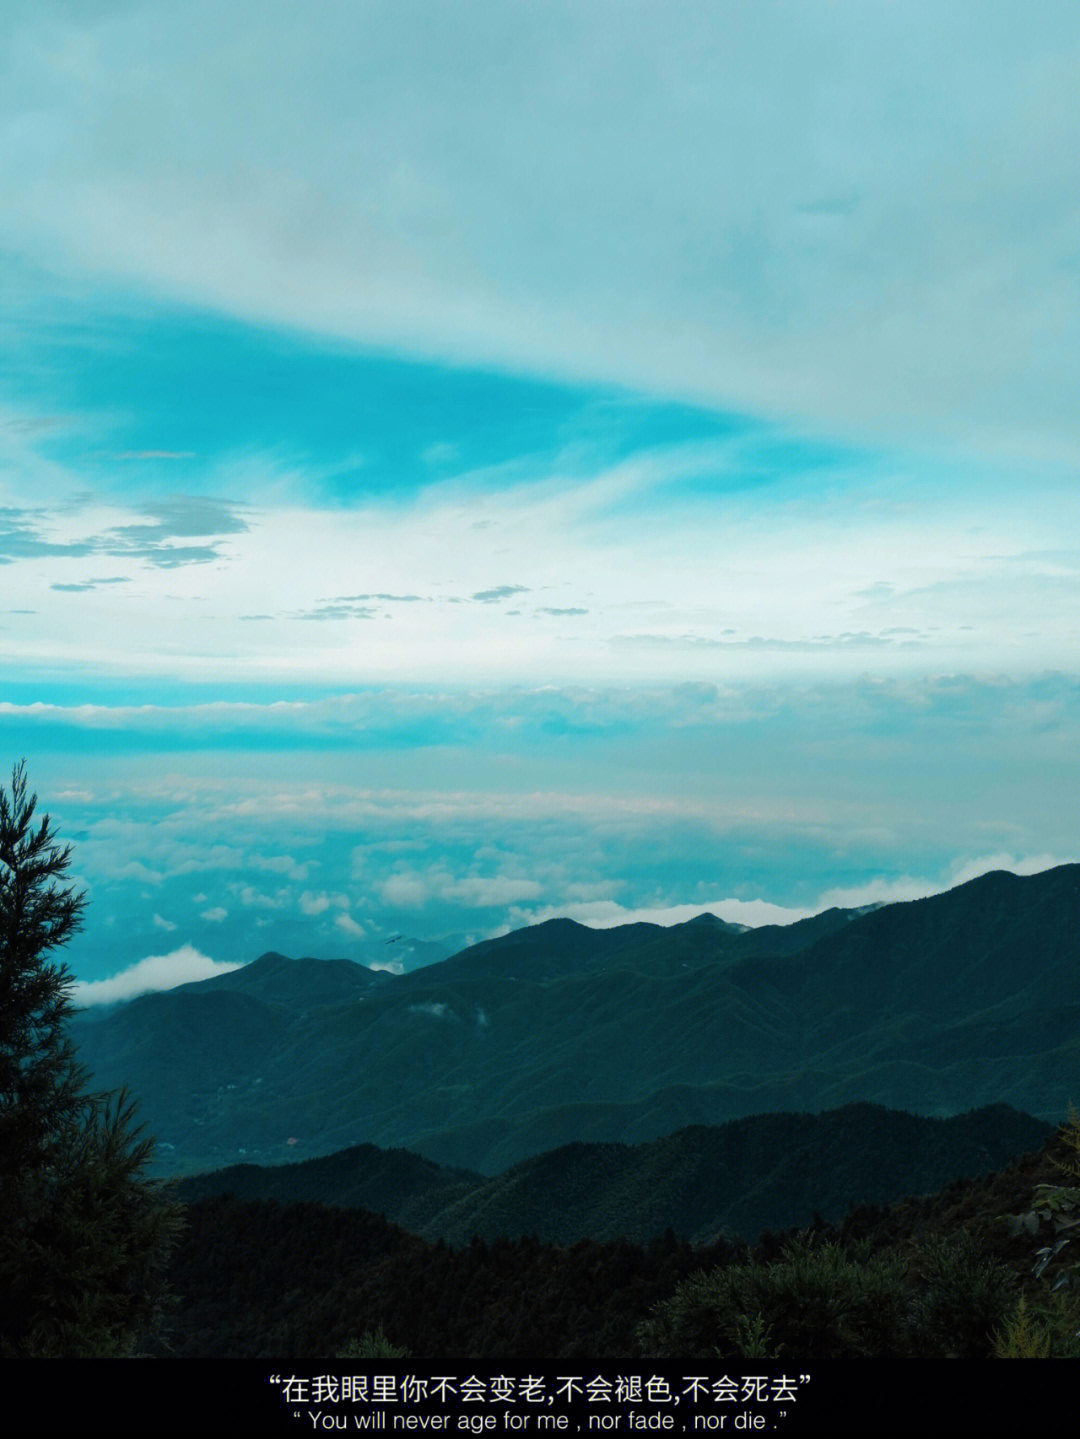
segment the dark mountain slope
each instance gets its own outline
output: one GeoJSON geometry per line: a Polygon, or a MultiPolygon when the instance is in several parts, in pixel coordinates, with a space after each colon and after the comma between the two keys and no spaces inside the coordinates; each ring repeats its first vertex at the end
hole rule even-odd
{"type": "Polygon", "coordinates": [[[925,1119],[869,1105],[857,1105],[819,1115],[763,1115],[717,1127],[693,1127],[643,1145],[575,1145],[529,1159],[460,1198],[423,1231],[462,1244],[475,1232],[487,1237],[533,1234],[543,1240],[566,1242],[586,1235],[597,1240],[624,1238],[643,1243],[670,1228],[698,1243],[726,1234],[752,1240],[762,1231],[808,1224],[816,1213],[827,1220],[839,1221],[851,1204],[885,1204],[909,1194],[927,1193],[963,1176],[985,1173],[1046,1142],[1052,1127],[1002,1106],[946,1120],[925,1119]]]}
{"type": "Polygon", "coordinates": [[[135,1001],[73,1031],[102,1088],[130,1084],[176,1169],[209,1168],[243,1157],[271,1163],[368,1143],[409,1149],[467,1169],[495,1169],[574,1140],[647,1141],[690,1122],[716,1124],[764,1112],[814,1111],[865,1102],[927,1115],[954,1114],[1000,1102],[1056,1122],[1076,1096],[1068,1087],[1080,1068],[1080,865],[1027,877],[995,873],[929,899],[862,912],[833,911],[782,929],[742,930],[705,916],[678,926],[632,925],[598,932],[562,919],[486,942],[438,964],[396,978],[345,965],[270,956],[230,976],[135,1001]]]}
{"type": "Polygon", "coordinates": [[[311,1201],[336,1207],[364,1209],[384,1216],[415,1233],[425,1233],[433,1218],[484,1182],[483,1175],[441,1167],[403,1149],[386,1150],[365,1144],[312,1160],[272,1167],[245,1164],[202,1175],[191,1176],[179,1182],[176,1197],[190,1201],[226,1194],[245,1200],[273,1199],[283,1203],[311,1201]]]}
{"type": "MultiPolygon", "coordinates": [[[[824,1003],[838,1004],[837,1013],[856,1023],[879,1019],[883,1011],[918,1014],[934,1021],[963,1020],[974,1011],[988,1011],[1001,1004],[1044,1009],[1047,1013],[1080,997],[1080,865],[1067,865],[1033,876],[1019,876],[998,870],[946,892],[917,901],[882,906],[805,949],[781,977],[778,966],[773,972],[774,980],[792,1002],[809,1004],[818,1012],[824,1003]],[[821,981],[828,980],[828,993],[822,994],[821,981]]],[[[749,960],[729,977],[738,982],[761,976],[749,960]]]]}
{"type": "Polygon", "coordinates": [[[764,1228],[779,1229],[809,1223],[815,1212],[828,1220],[840,1220],[850,1204],[880,1204],[933,1190],[962,1176],[988,1172],[1049,1139],[1051,1127],[1002,1105],[950,1119],[924,1119],[868,1104],[819,1115],[760,1115],[717,1128],[698,1125],[641,1145],[575,1143],[524,1161],[493,1178],[438,1167],[408,1152],[362,1146],[320,1159],[264,1169],[249,1164],[183,1180],[179,1196],[192,1200],[223,1193],[242,1199],[306,1200],[373,1210],[419,1234],[461,1246],[476,1233],[487,1239],[533,1235],[546,1242],[628,1239],[642,1244],[670,1230],[701,1243],[727,1232],[751,1239],[764,1228]]]}
{"type": "Polygon", "coordinates": [[[272,1004],[313,1007],[348,1001],[393,981],[394,976],[372,970],[346,959],[318,960],[307,958],[295,961],[270,950],[251,963],[208,980],[182,986],[176,992],[210,993],[228,991],[245,994],[272,1004]]]}

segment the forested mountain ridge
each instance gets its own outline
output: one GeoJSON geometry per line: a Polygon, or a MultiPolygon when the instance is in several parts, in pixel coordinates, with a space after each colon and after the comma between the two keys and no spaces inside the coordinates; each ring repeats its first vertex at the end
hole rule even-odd
{"type": "Polygon", "coordinates": [[[815,1111],[861,1102],[941,1116],[1003,1102],[1052,1122],[1065,1116],[1080,1066],[1080,998],[1076,985],[1080,915],[1080,865],[1066,865],[1031,877],[995,872],[931,898],[864,911],[831,911],[790,926],[742,930],[707,915],[677,926],[630,925],[604,931],[557,919],[471,947],[440,963],[398,977],[273,956],[209,982],[135,1000],[101,1019],[72,1026],[84,1059],[103,1086],[130,1085],[160,1142],[162,1167],[191,1172],[251,1157],[268,1164],[365,1144],[408,1148],[440,1163],[490,1173],[575,1141],[639,1143],[694,1124],[714,1125],[768,1112],[815,1111]]]}
{"type": "Polygon", "coordinates": [[[809,1223],[814,1216],[839,1222],[852,1204],[886,1204],[909,1194],[926,1194],[962,1177],[987,1173],[1046,1143],[1053,1127],[1001,1105],[949,1119],[928,1119],[864,1104],[816,1115],[786,1114],[757,1116],[718,1127],[695,1126],[641,1145],[576,1143],[526,1160],[491,1178],[438,1166],[406,1151],[360,1146],[325,1157],[269,1168],[248,1164],[181,1180],[177,1197],[194,1201],[218,1195],[244,1200],[309,1201],[376,1212],[417,1235],[461,1246],[477,1235],[486,1240],[534,1236],[544,1242],[571,1243],[581,1239],[646,1243],[670,1230],[701,1245],[723,1235],[752,1240],[765,1228],[779,1230],[809,1223]]]}

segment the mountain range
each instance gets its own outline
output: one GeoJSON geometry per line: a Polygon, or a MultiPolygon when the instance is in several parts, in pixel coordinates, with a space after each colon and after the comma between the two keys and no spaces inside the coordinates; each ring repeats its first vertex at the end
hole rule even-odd
{"type": "Polygon", "coordinates": [[[182,1174],[250,1160],[269,1165],[366,1145],[408,1149],[438,1165],[493,1177],[529,1158],[573,1144],[640,1145],[692,1126],[716,1127],[757,1115],[804,1114],[865,1103],[937,1118],[1004,1103],[1054,1124],[1077,1097],[1080,1050],[1080,865],[1067,865],[1027,877],[998,871],[926,899],[859,910],[834,909],[788,926],[739,927],[706,914],[672,927],[638,923],[598,931],[562,918],[476,944],[443,961],[397,976],[344,961],[290,960],[273,952],[227,975],[129,1001],[99,1018],[78,1018],[71,1030],[100,1087],[129,1086],[158,1145],[161,1168],[182,1174]]]}

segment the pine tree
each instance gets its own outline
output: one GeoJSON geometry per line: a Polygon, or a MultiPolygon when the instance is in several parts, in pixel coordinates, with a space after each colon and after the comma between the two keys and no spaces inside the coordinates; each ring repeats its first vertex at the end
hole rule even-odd
{"type": "Polygon", "coordinates": [[[149,1342],[160,1317],[166,1264],[179,1226],[179,1210],[145,1174],[153,1144],[133,1126],[134,1108],[125,1095],[92,1094],[65,1027],[72,1014],[70,971],[48,957],[81,926],[86,896],[58,883],[70,866],[70,846],[57,846],[48,814],[34,827],[37,796],[28,796],[23,762],[13,769],[10,796],[0,785],[0,1296],[0,1356],[130,1355],[149,1342]]]}

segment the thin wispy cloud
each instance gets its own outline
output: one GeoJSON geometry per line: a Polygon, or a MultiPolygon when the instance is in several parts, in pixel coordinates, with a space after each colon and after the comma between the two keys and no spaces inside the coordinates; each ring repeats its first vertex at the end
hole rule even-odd
{"type": "MultiPolygon", "coordinates": [[[[1078,509],[1077,497],[1017,491],[993,502],[988,523],[969,533],[975,501],[966,491],[929,494],[918,513],[862,513],[850,478],[851,513],[819,513],[808,494],[780,478],[766,500],[719,492],[706,502],[694,477],[636,491],[626,509],[584,506],[579,486],[553,486],[546,465],[534,481],[488,497],[504,563],[515,579],[469,586],[491,570],[489,531],[474,531],[467,506],[439,485],[408,500],[370,500],[346,509],[261,506],[258,518],[218,500],[154,505],[150,518],[107,524],[80,538],[51,538],[61,519],[7,522],[9,564],[36,562],[23,593],[38,613],[19,635],[19,652],[29,663],[77,662],[65,594],[80,596],[84,665],[205,678],[217,671],[252,680],[320,680],[339,685],[358,673],[348,624],[367,624],[362,678],[378,682],[487,676],[498,665],[510,679],[695,678],[766,674],[770,665],[858,673],[873,650],[875,667],[895,673],[926,663],[943,669],[1033,671],[1054,667],[1070,637],[1076,570],[1030,542],[1040,533],[1044,541],[1078,509]],[[83,590],[89,580],[64,568],[70,560],[107,553],[131,563],[130,575],[83,590]],[[127,611],[121,646],[107,590],[139,586],[139,603],[127,611]],[[556,638],[546,626],[514,624],[521,615],[574,623],[556,638]],[[357,554],[381,584],[355,588],[357,554]]],[[[61,518],[68,531],[80,523],[77,511],[61,518]]]]}
{"type": "Polygon", "coordinates": [[[492,603],[509,598],[517,594],[521,594],[529,592],[529,587],[520,585],[501,585],[496,587],[474,593],[471,598],[482,603],[492,603]]]}
{"type": "Polygon", "coordinates": [[[81,593],[91,592],[106,585],[131,583],[131,576],[121,576],[119,577],[98,578],[79,582],[62,583],[56,582],[50,585],[51,589],[58,592],[81,593]]]}
{"type": "Polygon", "coordinates": [[[120,461],[149,460],[184,460],[196,458],[196,452],[192,451],[142,450],[138,451],[125,451],[114,454],[113,458],[120,461]]]}
{"type": "Polygon", "coordinates": [[[22,5],[9,12],[3,85],[5,241],[9,249],[263,322],[282,321],[396,349],[617,379],[651,390],[898,435],[916,424],[947,438],[1076,455],[1073,376],[1076,109],[1072,102],[1080,22],[1069,4],[822,6],[815,0],[679,6],[554,3],[535,9],[473,0],[444,13],[422,0],[386,7],[329,3],[318,26],[298,4],[169,7],[150,1],[90,12],[22,5]]]}
{"type": "MultiPolygon", "coordinates": [[[[219,559],[221,550],[214,544],[192,546],[174,543],[191,537],[222,536],[246,531],[249,526],[226,506],[221,503],[182,499],[153,502],[141,509],[153,521],[124,523],[71,539],[49,538],[73,526],[71,514],[49,513],[41,509],[0,511],[0,560],[80,559],[99,554],[127,558],[165,568],[219,559]]],[[[115,577],[95,584],[124,582],[127,577],[115,577]]],[[[53,589],[71,589],[71,582],[52,584],[53,589]]]]}

